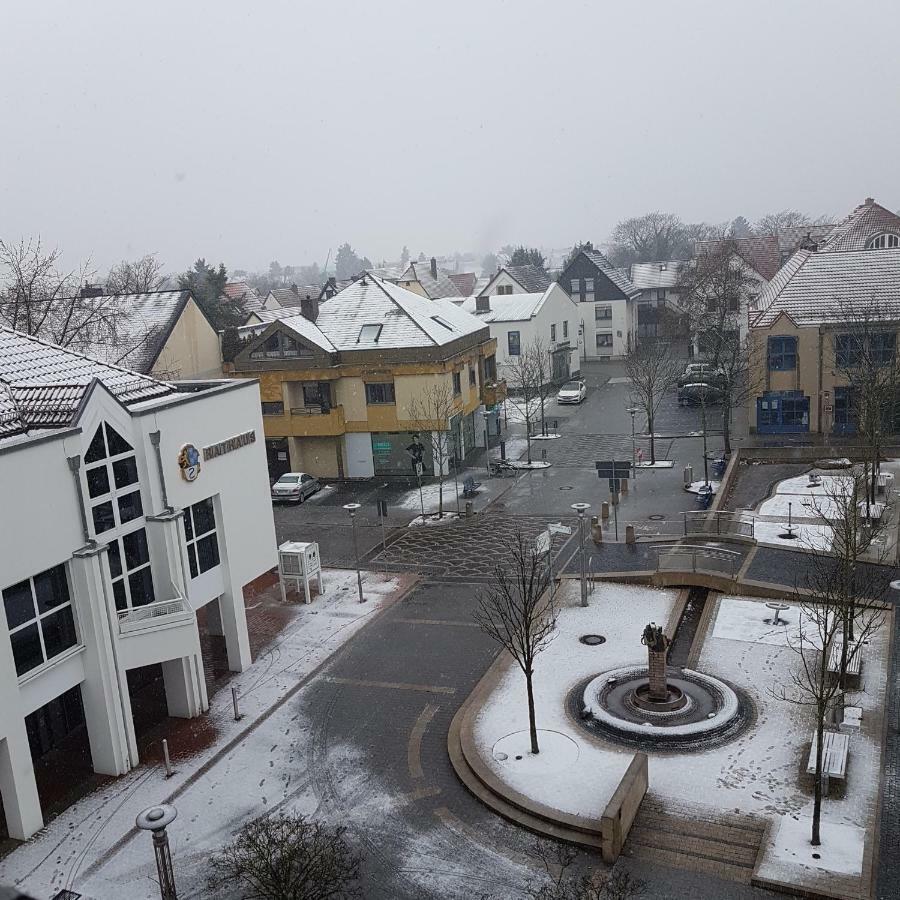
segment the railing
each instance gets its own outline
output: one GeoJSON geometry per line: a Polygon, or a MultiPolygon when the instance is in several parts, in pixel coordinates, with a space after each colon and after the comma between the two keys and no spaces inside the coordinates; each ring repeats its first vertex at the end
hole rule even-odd
{"type": "Polygon", "coordinates": [[[309,405],[311,406],[294,407],[290,407],[290,414],[300,416],[327,415],[339,409],[339,405],[329,405],[326,409],[319,405],[309,405]]]}
{"type": "Polygon", "coordinates": [[[178,597],[174,599],[161,601],[118,611],[119,632],[131,630],[137,627],[145,627],[154,624],[155,620],[165,617],[184,613],[188,611],[185,599],[178,597]]]}
{"type": "Polygon", "coordinates": [[[692,511],[683,513],[683,535],[698,535],[735,536],[753,538],[755,521],[752,517],[748,520],[732,512],[721,512],[692,511]]]}
{"type": "Polygon", "coordinates": [[[658,548],[657,572],[697,572],[725,576],[731,579],[735,578],[744,557],[740,553],[730,550],[700,546],[676,545],[658,548]]]}

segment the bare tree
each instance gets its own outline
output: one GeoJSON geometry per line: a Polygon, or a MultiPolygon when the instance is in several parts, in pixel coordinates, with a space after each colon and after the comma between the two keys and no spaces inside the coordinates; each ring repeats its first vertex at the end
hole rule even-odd
{"type": "Polygon", "coordinates": [[[347,829],[343,827],[331,828],[300,815],[276,814],[254,820],[242,828],[233,842],[211,857],[207,881],[210,891],[232,890],[236,885],[240,885],[241,896],[247,900],[341,900],[360,896],[358,884],[361,859],[352,849],[345,837],[347,829]]]}
{"type": "Polygon", "coordinates": [[[147,254],[139,259],[132,261],[123,260],[110,268],[105,284],[106,293],[113,294],[145,293],[161,289],[167,280],[163,270],[163,265],[157,258],[155,254],[147,254]]]}
{"type": "Polygon", "coordinates": [[[647,428],[650,435],[650,462],[655,464],[655,416],[666,394],[671,391],[677,381],[679,373],[679,362],[670,344],[665,341],[646,339],[629,349],[625,361],[625,371],[631,382],[631,391],[634,399],[642,408],[647,419],[647,428]]]}
{"type": "Polygon", "coordinates": [[[531,749],[533,755],[539,752],[533,689],[534,666],[536,658],[551,642],[556,626],[556,603],[550,587],[550,572],[547,560],[535,552],[534,541],[520,529],[516,529],[510,538],[504,541],[506,558],[494,568],[492,582],[479,594],[475,620],[485,633],[510,653],[525,675],[527,695],[531,749]]]}
{"type": "Polygon", "coordinates": [[[428,433],[432,457],[439,484],[439,505],[438,518],[443,518],[443,492],[445,479],[449,473],[449,464],[457,465],[457,453],[450,427],[451,419],[461,411],[462,405],[447,380],[430,383],[410,402],[409,409],[417,431],[428,433]]]}
{"type": "Polygon", "coordinates": [[[509,390],[506,401],[517,410],[523,419],[526,427],[527,463],[532,464],[531,439],[533,426],[540,416],[542,434],[545,430],[545,403],[552,391],[552,380],[549,368],[549,356],[542,342],[536,338],[530,344],[520,348],[519,355],[510,357],[501,367],[503,376],[506,380],[509,390]]]}
{"type": "Polygon", "coordinates": [[[769,689],[775,698],[810,709],[813,713],[816,742],[814,773],[814,796],[811,843],[816,846],[820,844],[821,807],[823,790],[823,758],[825,726],[837,706],[841,706],[847,668],[861,651],[864,644],[884,624],[885,612],[880,599],[887,590],[889,575],[881,567],[858,565],[852,562],[858,525],[857,495],[851,475],[848,482],[829,492],[829,499],[836,505],[829,510],[829,521],[835,531],[837,557],[821,553],[810,554],[805,559],[805,576],[795,589],[794,596],[800,615],[800,624],[796,635],[788,638],[788,645],[797,654],[798,664],[786,683],[769,689]],[[840,673],[829,672],[829,661],[835,643],[841,646],[840,673]]]}
{"type": "Polygon", "coordinates": [[[655,211],[640,216],[628,218],[617,223],[611,235],[612,250],[611,257],[616,264],[625,265],[636,262],[667,261],[676,257],[684,243],[685,233],[685,225],[677,215],[655,211]]]}
{"type": "Polygon", "coordinates": [[[579,854],[571,845],[536,841],[529,851],[529,855],[540,863],[545,872],[546,880],[543,884],[534,887],[529,895],[529,900],[629,900],[645,893],[645,883],[619,868],[601,869],[592,864],[590,872],[577,874],[570,869],[579,854]]]}
{"type": "Polygon", "coordinates": [[[850,410],[850,420],[868,449],[865,467],[868,478],[864,495],[868,509],[875,501],[884,435],[895,431],[895,422],[898,412],[898,389],[900,385],[896,347],[896,312],[878,301],[874,295],[863,304],[844,301],[837,304],[833,313],[833,320],[840,323],[840,333],[834,333],[831,349],[833,373],[845,380],[850,410]]]}
{"type": "Polygon", "coordinates": [[[765,215],[756,222],[752,231],[757,235],[769,235],[777,237],[781,232],[801,226],[814,224],[807,214],[794,210],[787,209],[765,215]]]}

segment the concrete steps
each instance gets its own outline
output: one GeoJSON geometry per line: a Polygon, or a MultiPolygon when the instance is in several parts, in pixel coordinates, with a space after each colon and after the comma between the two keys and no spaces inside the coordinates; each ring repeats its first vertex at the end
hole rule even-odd
{"type": "Polygon", "coordinates": [[[623,855],[671,866],[698,871],[743,883],[750,883],[766,827],[765,822],[749,817],[715,814],[701,807],[692,807],[680,804],[675,811],[655,799],[647,798],[641,806],[623,851],[623,855]]]}

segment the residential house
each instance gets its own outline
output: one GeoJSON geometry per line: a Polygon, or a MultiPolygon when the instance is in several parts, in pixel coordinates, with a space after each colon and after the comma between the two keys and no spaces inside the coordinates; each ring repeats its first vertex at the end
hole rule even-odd
{"type": "Polygon", "coordinates": [[[48,797],[42,794],[42,772],[57,784],[70,772],[81,774],[84,759],[96,773],[119,777],[139,765],[140,726],[132,715],[133,704],[148,708],[142,685],[154,694],[159,683],[168,716],[194,718],[209,708],[201,641],[207,635],[223,636],[228,668],[240,672],[251,663],[242,587],[276,564],[276,541],[267,482],[258,384],[244,380],[193,381],[174,385],[67,350],[4,327],[0,329],[0,590],[0,832],[25,840],[41,828],[48,797]]]}
{"type": "Polygon", "coordinates": [[[636,306],[640,293],[624,270],[614,267],[601,252],[593,250],[581,250],[560,274],[559,285],[579,304],[582,336],[582,350],[584,357],[606,359],[625,356],[635,339],[637,328],[636,306]]]}
{"type": "MultiPolygon", "coordinates": [[[[320,306],[312,297],[303,302],[297,315],[240,329],[246,343],[233,362],[234,374],[259,378],[270,475],[274,477],[291,468],[327,478],[361,478],[414,472],[408,448],[413,442],[413,433],[448,432],[455,453],[463,458],[477,446],[484,446],[485,430],[495,434],[499,427],[496,412],[487,409],[502,399],[503,381],[498,382],[494,342],[488,324],[446,300],[432,300],[367,274],[320,306]],[[428,386],[445,386],[458,405],[448,421],[423,422],[416,409],[428,386]]],[[[428,475],[437,464],[428,450],[423,461],[428,475]]]]}
{"type": "Polygon", "coordinates": [[[661,322],[667,313],[677,317],[679,309],[679,301],[677,289],[678,282],[684,263],[680,261],[664,261],[660,262],[635,263],[631,266],[630,279],[635,288],[641,292],[636,302],[636,332],[638,339],[646,337],[653,338],[658,337],[661,322]]]}
{"type": "Polygon", "coordinates": [[[396,282],[400,287],[430,299],[438,299],[462,296],[460,290],[451,278],[450,273],[438,267],[436,258],[432,257],[430,262],[412,262],[396,282]]]}
{"type": "Polygon", "coordinates": [[[466,297],[473,296],[479,279],[477,274],[473,272],[467,272],[463,273],[450,273],[448,276],[459,292],[461,296],[466,297]]]}
{"type": "MultiPolygon", "coordinates": [[[[856,399],[846,373],[858,353],[858,340],[877,342],[877,347],[867,347],[866,359],[883,357],[885,364],[893,364],[900,324],[900,218],[869,199],[836,228],[818,251],[802,250],[795,253],[759,298],[760,311],[751,326],[751,382],[756,388],[749,409],[751,429],[759,433],[852,433],[856,427],[856,399]],[[857,323],[869,319],[863,336],[857,323]]],[[[885,428],[896,432],[895,422],[886,422],[885,428]]]]}
{"type": "Polygon", "coordinates": [[[500,375],[528,347],[539,341],[549,355],[548,368],[554,383],[565,381],[580,368],[578,333],[580,319],[578,306],[557,283],[552,283],[543,292],[487,295],[468,298],[461,304],[462,308],[490,326],[490,333],[497,343],[496,359],[500,375]]]}
{"type": "Polygon", "coordinates": [[[478,292],[478,296],[485,296],[533,293],[543,293],[551,283],[551,278],[545,270],[537,266],[531,265],[504,266],[499,269],[478,292]]]}
{"type": "MultiPolygon", "coordinates": [[[[91,288],[91,295],[56,300],[61,309],[69,309],[74,304],[96,304],[95,327],[85,329],[83,335],[72,341],[71,348],[107,363],[124,366],[141,373],[168,380],[221,377],[222,373],[219,334],[188,290],[171,290],[119,295],[103,295],[100,288],[91,288]]],[[[13,321],[5,322],[0,315],[0,323],[14,328],[21,323],[13,321]]]]}
{"type": "Polygon", "coordinates": [[[278,303],[269,295],[262,297],[259,292],[245,281],[228,282],[224,287],[222,296],[224,300],[231,304],[237,303],[249,314],[260,309],[272,308],[278,303]]]}
{"type": "Polygon", "coordinates": [[[790,227],[780,230],[776,236],[778,244],[780,260],[782,265],[799,249],[818,250],[836,226],[832,224],[803,225],[790,227]]]}

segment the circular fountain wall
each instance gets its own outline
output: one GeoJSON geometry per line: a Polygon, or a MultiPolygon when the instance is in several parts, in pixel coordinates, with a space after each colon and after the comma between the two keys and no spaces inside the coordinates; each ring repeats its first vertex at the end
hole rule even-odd
{"type": "Polygon", "coordinates": [[[749,702],[723,681],[689,669],[668,669],[666,680],[668,693],[665,698],[651,696],[647,667],[628,667],[605,672],[578,686],[570,696],[570,703],[585,728],[617,742],[652,749],[689,749],[693,747],[706,747],[729,740],[738,734],[747,722],[750,709],[749,702]]]}

